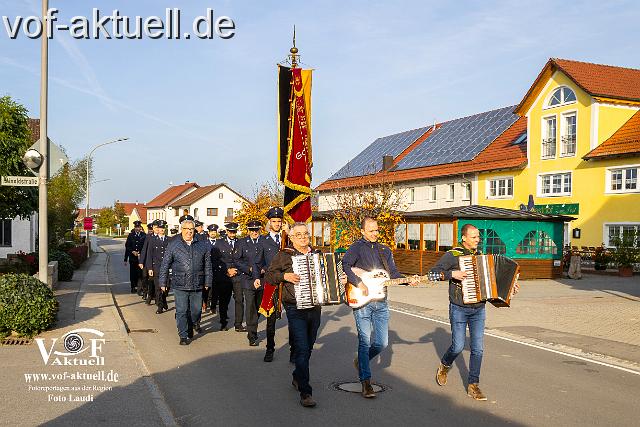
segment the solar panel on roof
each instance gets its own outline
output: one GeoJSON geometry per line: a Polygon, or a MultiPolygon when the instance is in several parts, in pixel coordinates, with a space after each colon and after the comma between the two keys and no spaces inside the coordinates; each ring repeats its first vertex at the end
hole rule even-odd
{"type": "Polygon", "coordinates": [[[329,180],[333,180],[352,177],[374,174],[382,170],[382,162],[383,156],[388,155],[395,157],[401,153],[427,131],[430,127],[424,127],[417,129],[407,131],[377,139],[354,158],[330,177],[329,180]]]}
{"type": "Polygon", "coordinates": [[[395,170],[402,170],[471,160],[475,157],[503,132],[517,120],[517,116],[513,112],[515,107],[511,106],[450,121],[444,123],[423,142],[409,153],[398,164],[395,170]]]}

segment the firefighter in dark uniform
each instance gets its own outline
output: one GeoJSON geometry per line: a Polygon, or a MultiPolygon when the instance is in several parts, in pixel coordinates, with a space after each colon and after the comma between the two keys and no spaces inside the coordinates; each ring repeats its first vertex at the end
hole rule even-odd
{"type": "Polygon", "coordinates": [[[245,316],[246,320],[247,336],[250,346],[258,346],[258,340],[257,328],[258,324],[258,311],[262,298],[261,271],[261,266],[257,265],[259,253],[262,250],[258,242],[259,234],[262,224],[258,221],[251,221],[246,224],[249,231],[249,236],[238,240],[239,249],[234,254],[236,266],[238,267],[238,276],[242,279],[243,292],[245,303],[245,316]]]}
{"type": "MultiPolygon", "coordinates": [[[[212,286],[207,296],[203,295],[203,303],[210,308],[212,315],[216,315],[219,296],[215,278],[216,278],[216,266],[212,263],[212,267],[214,270],[214,278],[212,286]]],[[[208,235],[206,241],[209,245],[211,247],[215,246],[218,235],[217,231],[219,227],[217,224],[210,224],[207,228],[208,235]]],[[[212,261],[214,255],[212,252],[212,261]]]]}
{"type": "Polygon", "coordinates": [[[244,309],[242,277],[238,275],[239,271],[235,263],[235,251],[239,249],[237,244],[238,240],[236,237],[239,224],[234,222],[224,224],[227,231],[227,237],[218,239],[216,246],[221,252],[222,261],[225,265],[227,275],[232,284],[232,290],[235,303],[235,313],[234,324],[236,332],[246,332],[247,330],[243,325],[244,309]]]}
{"type": "MultiPolygon", "coordinates": [[[[224,331],[228,330],[228,308],[232,294],[233,284],[231,279],[228,274],[232,261],[228,244],[225,239],[221,237],[215,241],[215,244],[210,243],[211,259],[213,274],[213,285],[215,292],[211,298],[218,298],[219,306],[220,331],[224,331]],[[222,251],[223,245],[225,253],[222,251]]],[[[215,308],[213,301],[212,308],[215,308]]]]}
{"type": "Polygon", "coordinates": [[[208,238],[208,234],[204,229],[204,223],[198,220],[194,220],[195,225],[194,240],[198,241],[199,240],[205,240],[208,238]]]}
{"type": "Polygon", "coordinates": [[[154,292],[150,289],[153,284],[153,280],[148,275],[147,270],[145,267],[149,243],[151,242],[151,238],[157,235],[158,228],[157,223],[158,219],[152,222],[147,224],[147,236],[139,257],[139,266],[141,270],[141,276],[142,292],[138,291],[138,294],[142,296],[142,299],[146,301],[147,305],[151,305],[151,300],[155,298],[154,292]]]}
{"type": "Polygon", "coordinates": [[[164,255],[169,239],[166,235],[166,221],[162,220],[156,220],[156,226],[157,234],[150,239],[148,246],[148,251],[145,260],[145,269],[152,282],[151,288],[155,293],[155,300],[157,308],[156,314],[162,314],[163,310],[167,310],[168,308],[166,297],[166,292],[162,291],[158,283],[160,269],[164,255]]]}
{"type": "Polygon", "coordinates": [[[139,256],[145,241],[146,235],[142,230],[142,225],[141,221],[134,221],[134,230],[131,231],[128,236],[125,245],[124,261],[125,265],[129,262],[130,272],[131,293],[135,293],[138,286],[138,282],[141,275],[141,270],[139,266],[139,256]]]}
{"type": "MultiPolygon", "coordinates": [[[[261,267],[263,273],[267,270],[276,254],[280,251],[283,235],[282,231],[284,210],[279,207],[272,207],[267,213],[269,228],[269,233],[259,237],[259,244],[262,252],[258,254],[258,263],[261,267]]],[[[275,340],[276,320],[280,317],[280,313],[274,312],[267,319],[266,331],[267,339],[266,352],[264,358],[264,362],[272,362],[275,349],[275,340]]],[[[291,333],[289,336],[290,354],[290,362],[293,363],[293,341],[291,333]]],[[[278,302],[274,301],[276,308],[278,307],[278,302]]],[[[278,283],[273,283],[270,285],[278,285],[278,283]]],[[[278,297],[276,292],[274,298],[278,297]]]]}

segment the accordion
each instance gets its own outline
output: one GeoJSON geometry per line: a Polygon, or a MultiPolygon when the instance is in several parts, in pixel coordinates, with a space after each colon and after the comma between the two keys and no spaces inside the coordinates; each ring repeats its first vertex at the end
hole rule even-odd
{"type": "Polygon", "coordinates": [[[330,305],[336,305],[344,302],[344,286],[340,283],[341,271],[341,261],[337,262],[335,254],[331,253],[311,253],[309,254],[293,256],[292,259],[293,272],[300,277],[300,282],[295,285],[295,295],[298,309],[307,309],[315,306],[330,305]]]}
{"type": "Polygon", "coordinates": [[[468,255],[470,256],[459,256],[459,265],[461,271],[467,272],[467,276],[461,283],[463,302],[466,304],[484,301],[488,301],[497,307],[509,307],[513,289],[519,275],[519,265],[511,259],[501,255],[468,255]]]}

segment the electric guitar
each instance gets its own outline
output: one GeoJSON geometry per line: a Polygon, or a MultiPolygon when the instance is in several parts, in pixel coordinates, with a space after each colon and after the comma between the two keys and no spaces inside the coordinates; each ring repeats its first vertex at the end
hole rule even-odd
{"type": "Polygon", "coordinates": [[[391,279],[385,270],[378,269],[367,271],[357,268],[353,268],[353,272],[357,275],[368,288],[368,294],[364,296],[361,289],[351,283],[347,283],[345,287],[347,304],[352,308],[360,308],[372,301],[379,301],[385,299],[385,292],[384,287],[392,285],[396,285],[415,282],[424,280],[428,280],[431,286],[435,286],[435,281],[440,280],[444,280],[444,273],[434,273],[430,272],[426,275],[422,276],[417,276],[417,281],[414,277],[391,279]]]}

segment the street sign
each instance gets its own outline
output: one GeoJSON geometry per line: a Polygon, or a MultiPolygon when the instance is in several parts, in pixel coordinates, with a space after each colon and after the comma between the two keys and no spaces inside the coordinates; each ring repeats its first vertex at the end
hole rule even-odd
{"type": "Polygon", "coordinates": [[[17,176],[1,176],[1,186],[39,186],[39,177],[17,176]]]}
{"type": "Polygon", "coordinates": [[[84,217],[83,221],[84,229],[89,231],[93,229],[93,217],[84,217]]]}
{"type": "MultiPolygon", "coordinates": [[[[49,154],[48,158],[49,166],[49,178],[50,178],[56,175],[68,161],[67,157],[60,147],[59,147],[48,138],[49,146],[49,154]]],[[[40,139],[29,148],[39,151],[40,147],[40,139]]],[[[34,175],[38,176],[38,171],[32,171],[34,175]]]]}

